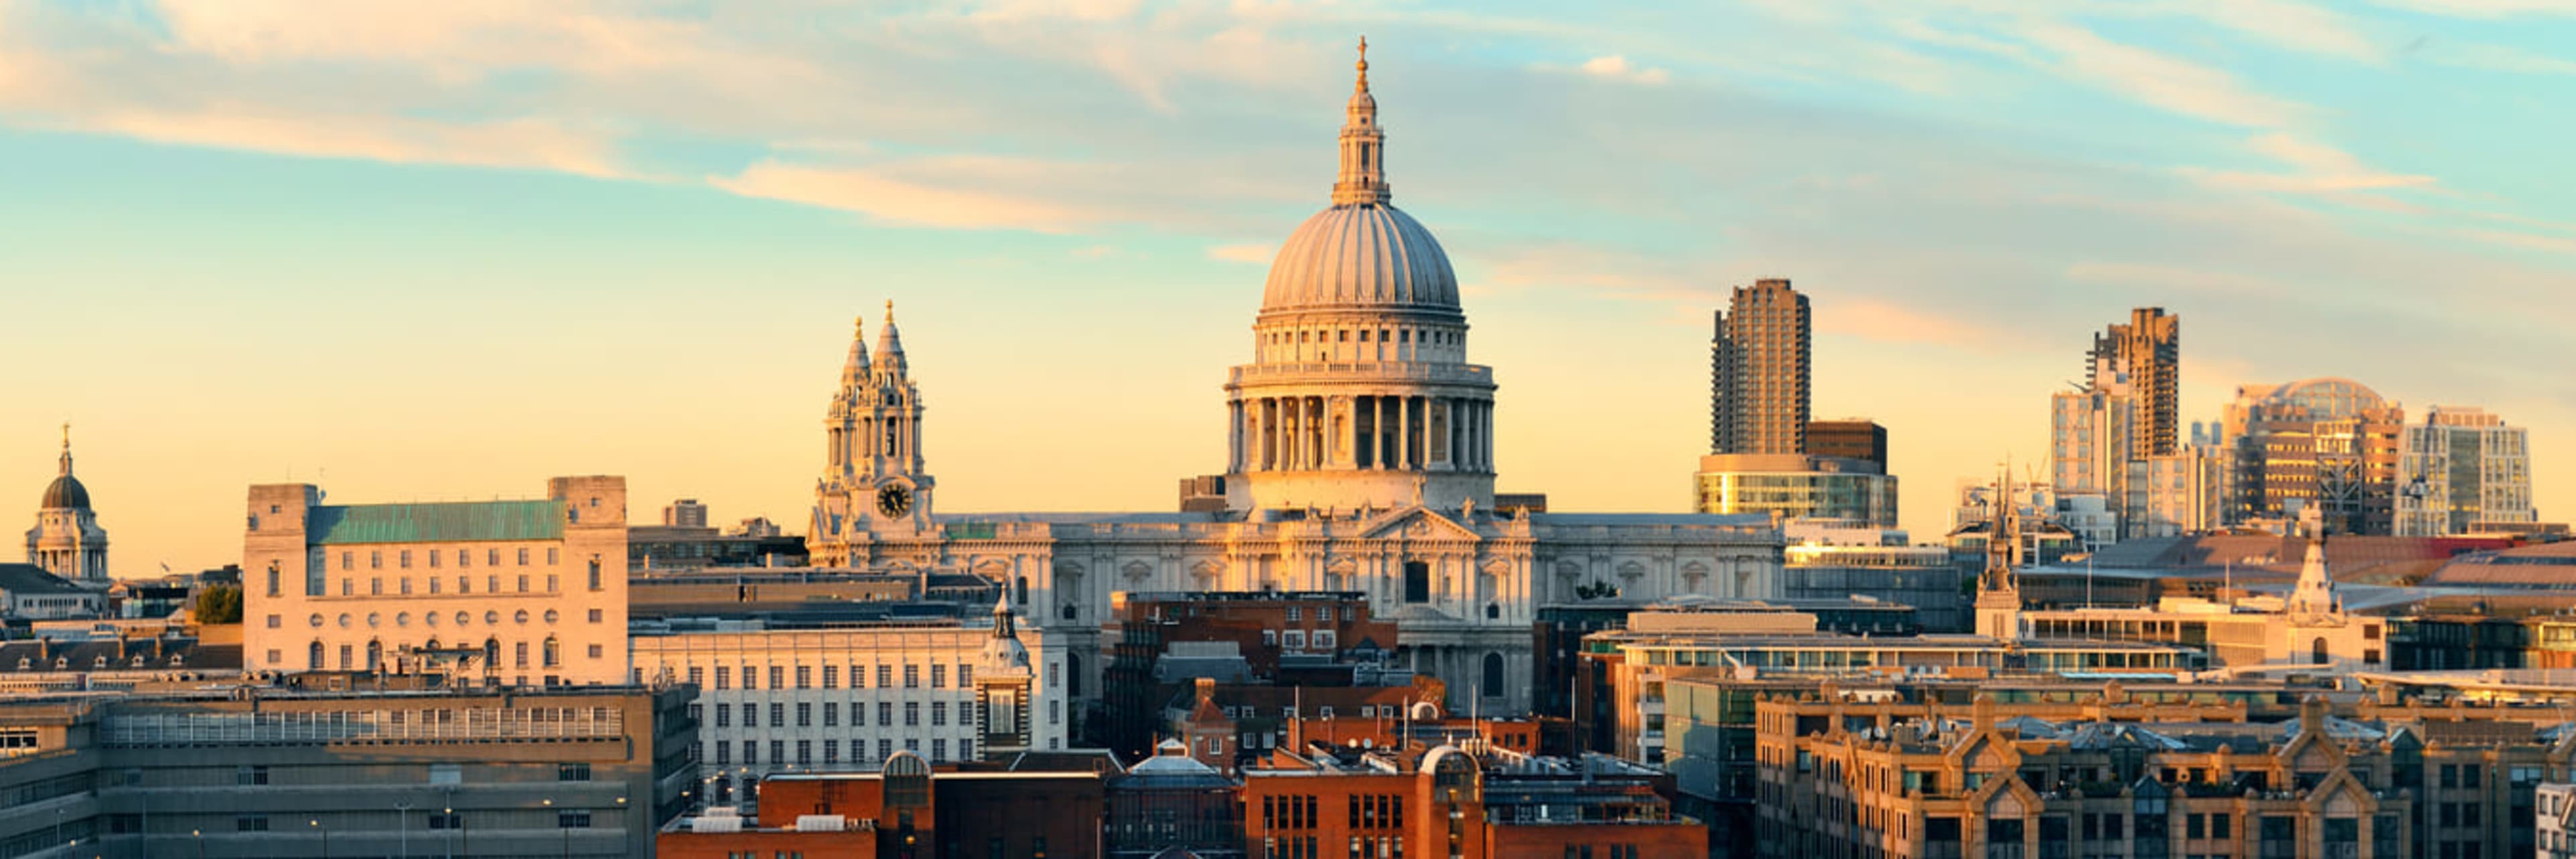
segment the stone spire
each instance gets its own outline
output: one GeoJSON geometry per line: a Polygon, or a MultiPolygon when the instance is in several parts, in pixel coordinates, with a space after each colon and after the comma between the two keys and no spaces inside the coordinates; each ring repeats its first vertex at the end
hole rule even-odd
{"type": "Polygon", "coordinates": [[[2010,640],[2020,638],[2019,615],[2022,607],[2017,578],[2012,567],[2013,555],[2020,538],[2008,463],[2000,471],[1994,494],[1990,500],[1990,517],[1986,564],[1978,579],[1978,590],[1975,601],[1976,634],[2010,640]]]}
{"type": "Polygon", "coordinates": [[[863,385],[870,375],[871,367],[869,353],[865,345],[864,330],[864,316],[854,320],[854,332],[842,378],[842,386],[845,391],[855,389],[863,385]]]}
{"type": "Polygon", "coordinates": [[[876,359],[884,373],[898,379],[905,378],[908,369],[893,314],[893,303],[890,299],[886,304],[886,315],[875,350],[876,359]]]}
{"type": "Polygon", "coordinates": [[[1340,168],[1332,199],[1335,205],[1386,203],[1391,201],[1391,193],[1383,172],[1383,129],[1376,123],[1377,108],[1368,83],[1366,53],[1367,47],[1364,36],[1360,41],[1355,88],[1346,110],[1346,123],[1340,134],[1340,168]]]}
{"type": "Polygon", "coordinates": [[[1009,606],[1009,594],[1007,588],[1003,588],[993,610],[995,629],[995,639],[1016,639],[1014,616],[1009,606]]]}
{"type": "Polygon", "coordinates": [[[2287,607],[2295,620],[2310,621],[2330,618],[2342,612],[2332,580],[2328,574],[2324,555],[2323,522],[2318,505],[2310,505],[2301,518],[2307,537],[2301,570],[2287,607]]]}

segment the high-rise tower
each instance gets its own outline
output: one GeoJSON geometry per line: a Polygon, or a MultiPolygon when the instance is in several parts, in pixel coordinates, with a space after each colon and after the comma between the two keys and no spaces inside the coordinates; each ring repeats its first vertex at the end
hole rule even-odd
{"type": "Polygon", "coordinates": [[[2136,400],[2133,419],[2129,423],[2129,449],[2136,459],[2176,453],[2178,436],[2179,316],[2168,315],[2162,307],[2134,308],[2128,324],[2113,323],[2095,337],[2086,366],[2088,390],[2100,391],[2121,383],[2136,400]]]}
{"type": "Polygon", "coordinates": [[[1787,279],[1763,279],[1752,286],[1735,289],[1729,310],[1716,313],[1712,353],[1712,421],[1711,452],[1715,454],[1805,454],[1805,434],[1810,415],[1810,315],[1808,299],[1794,290],[1787,279]]]}
{"type": "Polygon", "coordinates": [[[1392,508],[1415,504],[1444,509],[1492,505],[1494,386],[1491,369],[1465,361],[1466,324],[1453,271],[1442,247],[1422,224],[1393,206],[1384,171],[1384,134],[1369,85],[1363,40],[1355,87],[1339,137],[1339,172],[1328,208],[1311,217],[1284,242],[1271,270],[1256,325],[1254,361],[1233,368],[1227,385],[1229,441],[1227,506],[1235,510],[1392,508]]]}

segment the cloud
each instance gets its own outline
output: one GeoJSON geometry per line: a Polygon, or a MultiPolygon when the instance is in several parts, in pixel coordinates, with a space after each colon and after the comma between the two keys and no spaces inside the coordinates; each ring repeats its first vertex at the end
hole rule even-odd
{"type": "Polygon", "coordinates": [[[2028,40],[2055,53],[2053,67],[2100,87],[2177,114],[2225,124],[2269,128],[2295,124],[2311,112],[2307,106],[2267,96],[2248,87],[2226,72],[2161,53],[2104,39],[2086,28],[2056,22],[2032,20],[2019,29],[2028,40]]]}
{"type": "Polygon", "coordinates": [[[2214,170],[2192,167],[2179,168],[2179,173],[2205,186],[2229,190],[2327,195],[2355,205],[2392,210],[2403,209],[2393,201],[2363,193],[2404,189],[2433,189],[2438,183],[2433,176],[2390,173],[2374,170],[2349,153],[2280,133],[2257,135],[2248,142],[2248,148],[2295,168],[2291,173],[2273,173],[2214,170]]]}
{"type": "Polygon", "coordinates": [[[1092,245],[1074,249],[1068,252],[1069,256],[1079,259],[1102,259],[1121,254],[1116,248],[1108,245],[1092,245]]]}
{"type": "Polygon", "coordinates": [[[2473,18],[2498,18],[2529,14],[2576,16],[2576,0],[2376,0],[2378,5],[2437,15],[2473,18]]]}
{"type": "Polygon", "coordinates": [[[1595,77],[1610,80],[1649,85],[1660,85],[1670,82],[1671,77],[1668,71],[1660,68],[1649,68],[1633,65],[1622,55],[1606,55],[1593,58],[1575,67],[1576,71],[1595,77]]]}
{"type": "Polygon", "coordinates": [[[2433,62],[2455,67],[2524,74],[2576,75],[2576,60],[2532,52],[2506,46],[2474,44],[2443,44],[2425,54],[2433,62]]]}
{"type": "Polygon", "coordinates": [[[2001,338],[1981,326],[1956,318],[1876,299],[1842,299],[1818,308],[1814,316],[1817,331],[1886,343],[1905,344],[1923,344],[1982,351],[1991,349],[2001,338]]]}
{"type": "Polygon", "coordinates": [[[2232,297],[2283,295],[2293,291],[2290,286],[2267,277],[2234,272],[2145,263],[2087,261],[2068,266],[2063,274],[2069,281],[2120,287],[2147,300],[2162,292],[2181,291],[2232,297]]]}
{"type": "Polygon", "coordinates": [[[1212,246],[1206,249],[1207,258],[1220,261],[1254,264],[1265,264],[1272,261],[1276,253],[1275,245],[1256,243],[1238,243],[1212,246]]]}
{"type": "Polygon", "coordinates": [[[2194,5],[2193,10],[2212,22],[2276,46],[2319,55],[2373,62],[2381,61],[2384,52],[2343,15],[2318,6],[2284,0],[2211,0],[2194,5]]]}
{"type": "MultiPolygon", "coordinates": [[[[961,229],[1007,229],[1051,233],[1078,232],[1116,219],[1111,212],[1024,194],[982,190],[901,175],[901,167],[842,168],[795,165],[772,160],[757,163],[734,175],[709,178],[710,185],[735,194],[861,213],[878,222],[892,225],[961,229]]],[[[1050,165],[981,158],[967,160],[999,174],[1030,176],[1046,172],[1050,165]]]]}
{"type": "Polygon", "coordinates": [[[2562,236],[2540,235],[2522,232],[2490,229],[2471,228],[2458,231],[2460,235],[2496,245],[2572,256],[2576,256],[2576,238],[2562,236]]]}

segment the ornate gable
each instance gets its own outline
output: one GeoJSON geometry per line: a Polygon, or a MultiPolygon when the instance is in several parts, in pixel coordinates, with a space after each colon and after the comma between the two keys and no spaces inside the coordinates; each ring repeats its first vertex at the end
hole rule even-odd
{"type": "Polygon", "coordinates": [[[1367,538],[1430,541],[1481,541],[1482,537],[1471,529],[1453,520],[1425,508],[1413,507],[1392,513],[1363,531],[1362,536],[1367,538]]]}

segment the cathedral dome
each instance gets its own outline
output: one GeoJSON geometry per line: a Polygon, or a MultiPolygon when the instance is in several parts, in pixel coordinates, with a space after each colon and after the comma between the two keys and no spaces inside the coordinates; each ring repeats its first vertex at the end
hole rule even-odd
{"type": "Polygon", "coordinates": [[[87,509],[91,507],[89,495],[84,485],[70,474],[63,474],[51,483],[44,493],[38,509],[87,509]]]}
{"type": "Polygon", "coordinates": [[[1365,306],[1408,305],[1455,311],[1459,306],[1456,278],[1445,252],[1427,228],[1389,203],[1375,202],[1333,206],[1309,218],[1284,243],[1271,268],[1265,290],[1263,310],[1365,306]]]}
{"type": "Polygon", "coordinates": [[[1264,311],[1358,307],[1414,307],[1455,312],[1459,306],[1456,278],[1444,250],[1424,226],[1392,205],[1384,170],[1384,129],[1377,124],[1377,105],[1369,89],[1363,40],[1356,82],[1340,137],[1340,167],[1329,208],[1309,218],[1283,244],[1269,272],[1263,306],[1264,311]]]}

